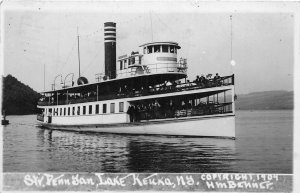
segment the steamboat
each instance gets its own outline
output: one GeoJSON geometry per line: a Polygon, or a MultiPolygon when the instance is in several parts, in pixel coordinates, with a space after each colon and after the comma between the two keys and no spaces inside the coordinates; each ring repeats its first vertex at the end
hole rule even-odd
{"type": "Polygon", "coordinates": [[[177,42],[153,42],[140,45],[138,51],[133,51],[129,54],[116,57],[116,22],[105,22],[104,27],[105,74],[96,74],[96,81],[90,84],[85,77],[80,76],[80,64],[79,68],[79,76],[76,86],[73,80],[73,73],[67,75],[63,84],[62,75],[56,76],[51,90],[42,92],[38,105],[39,113],[36,118],[39,126],[51,129],[77,131],[126,134],[147,134],[208,137],[235,138],[234,75],[221,77],[217,75],[199,76],[193,81],[187,80],[187,60],[183,58],[178,58],[177,53],[181,48],[177,42]],[[57,90],[55,80],[60,77],[62,86],[57,90]],[[70,78],[69,84],[64,83],[70,78]]]}

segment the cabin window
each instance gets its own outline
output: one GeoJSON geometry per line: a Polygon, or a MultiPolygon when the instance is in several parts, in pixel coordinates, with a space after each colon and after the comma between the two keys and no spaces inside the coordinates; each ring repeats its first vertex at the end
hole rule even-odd
{"type": "Polygon", "coordinates": [[[139,56],[139,64],[141,64],[142,58],[142,56],[139,56]]]}
{"type": "Polygon", "coordinates": [[[77,115],[80,115],[80,106],[78,106],[77,111],[77,115]]]}
{"type": "Polygon", "coordinates": [[[89,114],[92,114],[92,105],[89,105],[89,114]]]}
{"type": "Polygon", "coordinates": [[[72,110],[72,115],[75,115],[75,107],[73,107],[72,110]]]}
{"type": "Polygon", "coordinates": [[[160,45],[155,45],[154,48],[154,53],[159,53],[160,51],[160,45]]]}
{"type": "Polygon", "coordinates": [[[86,113],[86,106],[83,106],[83,115],[87,114],[86,113]]]}
{"type": "Polygon", "coordinates": [[[148,46],[147,48],[147,52],[148,54],[152,53],[152,46],[148,46]]]}
{"type": "Polygon", "coordinates": [[[49,108],[49,113],[52,113],[52,108],[49,108]]]}
{"type": "Polygon", "coordinates": [[[120,102],[119,105],[119,112],[124,112],[124,102],[120,102]]]}
{"type": "Polygon", "coordinates": [[[66,108],[64,108],[64,117],[66,114],[66,108]]]}
{"type": "Polygon", "coordinates": [[[103,113],[106,113],[106,109],[107,105],[105,104],[103,104],[103,113]]]}
{"type": "Polygon", "coordinates": [[[144,47],[143,52],[145,55],[146,53],[147,47],[144,47]]]}
{"type": "Polygon", "coordinates": [[[111,103],[110,106],[110,113],[115,113],[115,103],[111,103]]]}
{"type": "Polygon", "coordinates": [[[70,107],[68,107],[68,115],[70,115],[70,107]]]}
{"type": "Polygon", "coordinates": [[[162,45],[162,52],[163,52],[167,53],[168,51],[168,45],[162,45]]]}
{"type": "Polygon", "coordinates": [[[120,70],[124,69],[123,68],[123,61],[121,59],[120,64],[120,70]]]}
{"type": "Polygon", "coordinates": [[[135,64],[135,57],[132,57],[131,59],[131,63],[134,64],[135,64]]]}
{"type": "Polygon", "coordinates": [[[174,46],[170,46],[170,53],[174,53],[175,51],[174,50],[174,46]]]}
{"type": "Polygon", "coordinates": [[[95,113],[98,114],[99,112],[99,104],[96,104],[95,113]]]}
{"type": "Polygon", "coordinates": [[[132,64],[131,61],[130,57],[129,59],[128,57],[128,66],[132,64]]]}

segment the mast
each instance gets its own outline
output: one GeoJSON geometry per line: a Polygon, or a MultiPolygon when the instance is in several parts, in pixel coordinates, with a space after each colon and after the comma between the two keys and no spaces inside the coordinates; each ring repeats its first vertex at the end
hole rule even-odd
{"type": "Polygon", "coordinates": [[[231,46],[230,51],[230,57],[231,71],[231,75],[233,72],[233,66],[237,65],[236,64],[234,60],[233,59],[233,36],[232,21],[232,15],[230,15],[230,26],[231,24],[230,33],[230,48],[231,46]]]}
{"type": "Polygon", "coordinates": [[[44,64],[44,93],[45,91],[45,62],[44,64]]]}
{"type": "Polygon", "coordinates": [[[152,17],[151,12],[150,10],[150,14],[151,26],[151,31],[152,43],[153,41],[153,34],[152,21],[152,17]]]}
{"type": "Polygon", "coordinates": [[[230,15],[231,28],[231,32],[230,36],[231,38],[230,37],[231,41],[231,62],[232,60],[232,15],[230,15]]]}
{"type": "Polygon", "coordinates": [[[80,51],[79,47],[80,49],[79,44],[79,39],[78,26],[77,28],[77,35],[78,49],[78,56],[79,70],[79,77],[81,77],[80,74],[80,51]]]}

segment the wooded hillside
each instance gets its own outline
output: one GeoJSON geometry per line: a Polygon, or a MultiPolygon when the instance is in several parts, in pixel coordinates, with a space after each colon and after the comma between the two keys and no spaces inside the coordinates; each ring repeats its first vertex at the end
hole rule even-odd
{"type": "Polygon", "coordinates": [[[32,114],[36,113],[36,107],[39,96],[39,94],[31,88],[29,86],[25,85],[19,81],[14,77],[12,75],[8,75],[5,77],[3,77],[3,87],[2,110],[5,110],[6,115],[19,115],[32,114]]]}

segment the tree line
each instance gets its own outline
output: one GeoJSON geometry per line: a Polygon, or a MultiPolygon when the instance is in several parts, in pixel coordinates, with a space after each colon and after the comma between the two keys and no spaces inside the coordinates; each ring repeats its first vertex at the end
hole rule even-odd
{"type": "Polygon", "coordinates": [[[10,74],[5,77],[2,77],[3,85],[2,92],[3,90],[2,101],[2,112],[5,111],[6,115],[18,115],[35,114],[37,111],[37,103],[39,98],[39,94],[27,85],[24,84],[11,75],[10,74]]]}

